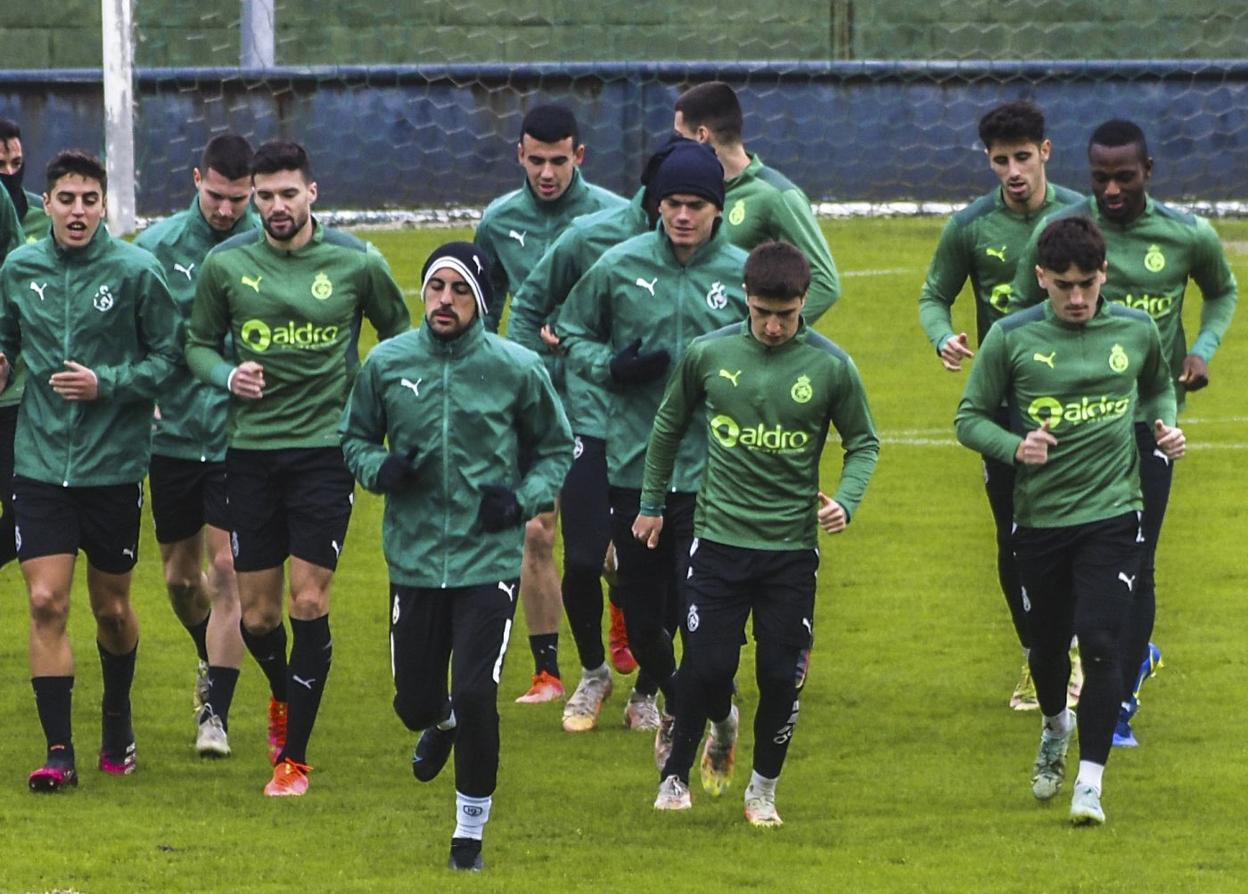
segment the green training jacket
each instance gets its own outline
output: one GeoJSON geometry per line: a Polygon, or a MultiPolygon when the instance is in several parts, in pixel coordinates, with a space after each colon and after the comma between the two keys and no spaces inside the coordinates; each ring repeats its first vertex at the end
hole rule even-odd
{"type": "Polygon", "coordinates": [[[485,331],[479,318],[454,340],[441,341],[425,326],[382,343],[369,356],[358,375],[339,429],[345,462],[363,486],[375,491],[379,471],[390,449],[404,455],[413,447],[419,448],[414,475],[400,492],[386,496],[383,520],[383,547],[392,583],[412,587],[460,587],[518,578],[523,554],[524,527],[488,534],[478,523],[482,484],[501,484],[515,490],[525,518],[551,510],[573,457],[573,441],[567,419],[540,359],[532,352],[485,331]],[[519,465],[520,450],[526,450],[532,463],[522,475],[519,465]]]}
{"type": "MultiPolygon", "coordinates": [[[[634,489],[642,487],[645,446],[668,379],[694,338],[742,319],[747,313],[742,283],[746,253],[729,242],[724,227],[717,223],[713,237],[696,250],[686,265],[680,264],[660,223],[655,230],[635,237],[605,252],[573,289],[557,320],[557,333],[566,340],[569,367],[589,381],[609,390],[610,398],[606,430],[608,477],[612,486],[634,489]],[[646,384],[624,385],[613,383],[608,366],[613,356],[640,337],[642,353],[667,349],[672,361],[665,376],[646,384]]],[[[706,453],[705,431],[698,427],[684,440],[677,456],[671,484],[673,491],[695,492],[700,484],[706,453]]]]}
{"type": "Polygon", "coordinates": [[[1016,466],[1014,501],[1015,521],[1022,526],[1042,528],[1065,527],[1106,519],[1143,507],[1133,420],[1138,402],[1144,418],[1175,424],[1175,400],[1158,330],[1147,314],[1103,300],[1087,324],[1068,323],[1055,316],[1050,302],[1007,317],[991,328],[978,353],[956,415],[956,433],[961,443],[1002,463],[1016,466]],[[1041,427],[1046,420],[1058,444],[1049,448],[1048,461],[1041,465],[1016,464],[1015,451],[1027,432],[1041,427]],[[992,420],[1004,400],[1008,403],[1011,430],[1002,428],[992,420]]]}
{"type": "Polygon", "coordinates": [[[710,541],[748,549],[789,550],[816,547],[820,457],[831,425],[838,431],[845,452],[842,471],[833,496],[851,519],[856,512],[878,460],[879,442],[860,377],[850,357],[835,344],[802,324],[793,338],[774,348],[754,338],[749,319],[695,339],[671,379],[655,419],[646,454],[640,513],[660,516],[682,436],[694,419],[707,430],[707,467],[697,498],[694,533],[710,541]]]}
{"type": "Polygon", "coordinates": [[[265,389],[261,400],[245,400],[231,396],[228,433],[229,446],[257,450],[339,446],[337,428],[358,364],[358,340],[361,317],[366,317],[384,340],[410,328],[410,316],[402,295],[383,256],[371,245],[343,232],[322,226],[316,220],[312,240],[292,253],[272,247],[260,228],[229,239],[208,254],[198,278],[186,348],[187,365],[198,378],[228,391],[228,377],[237,364],[253,360],[264,367],[265,389]],[[232,338],[232,359],[223,355],[223,342],[232,338]]]}
{"type": "Polygon", "coordinates": [[[44,209],[42,195],[26,190],[27,204],[27,210],[21,221],[26,243],[32,243],[40,240],[47,236],[51,228],[51,220],[44,209]]]}
{"type": "MultiPolygon", "coordinates": [[[[12,251],[24,244],[23,230],[10,197],[5,189],[0,188],[0,253],[0,266],[12,251]]],[[[9,356],[10,370],[10,384],[0,396],[0,408],[14,406],[20,402],[25,382],[25,366],[19,356],[9,356]]]]}
{"type": "Polygon", "coordinates": [[[76,487],[114,485],[141,481],[148,472],[154,399],[177,366],[181,343],[181,321],[159,266],[152,254],[111,236],[102,222],[90,242],[81,248],[63,249],[51,236],[13,252],[0,270],[0,350],[9,358],[21,354],[29,373],[19,411],[15,442],[15,474],[45,483],[76,487]],[[90,368],[98,378],[99,397],[92,401],[69,401],[56,394],[49,383],[50,375],[64,370],[68,359],[90,368]]]}
{"type": "MultiPolygon", "coordinates": [[[[152,451],[157,455],[187,460],[217,462],[225,458],[229,393],[195,378],[183,360],[161,390],[158,401],[160,417],[155,425],[152,451]]],[[[229,232],[216,231],[203,216],[197,193],[188,208],[148,228],[136,238],[135,244],[151,252],[159,261],[184,324],[189,324],[196,284],[205,257],[212,248],[229,238],[259,227],[259,217],[250,206],[229,232]]]]}
{"type": "Polygon", "coordinates": [[[567,190],[557,200],[544,201],[535,196],[526,177],[521,187],[494,200],[486,207],[473,239],[491,258],[492,303],[484,320],[487,330],[498,331],[507,295],[519,287],[554,241],[575,217],[626,204],[627,200],[606,189],[585,181],[578,168],[567,190]]]}

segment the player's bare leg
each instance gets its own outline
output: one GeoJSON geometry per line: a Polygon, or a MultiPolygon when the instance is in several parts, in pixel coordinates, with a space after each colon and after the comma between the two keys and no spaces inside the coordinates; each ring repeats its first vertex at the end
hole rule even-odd
{"type": "Polygon", "coordinates": [[[520,591],[535,668],[531,688],[515,701],[530,704],[556,700],[564,694],[557,659],[558,633],[563,610],[560,577],[554,561],[553,550],[558,513],[558,503],[555,510],[535,517],[527,522],[520,582],[520,591]]]}
{"type": "Polygon", "coordinates": [[[270,760],[275,762],[285,743],[287,732],[287,637],[282,615],[283,569],[281,565],[257,571],[237,572],[236,578],[240,607],[240,630],[244,644],[264,673],[271,689],[268,712],[268,739],[270,760]]]}
{"type": "Polygon", "coordinates": [[[160,544],[165,583],[171,608],[194,642],[198,658],[198,667],[193,698],[194,711],[196,716],[202,711],[207,696],[209,656],[207,648],[207,630],[210,620],[211,606],[206,577],[202,569],[203,539],[202,530],[180,541],[160,544]]]}

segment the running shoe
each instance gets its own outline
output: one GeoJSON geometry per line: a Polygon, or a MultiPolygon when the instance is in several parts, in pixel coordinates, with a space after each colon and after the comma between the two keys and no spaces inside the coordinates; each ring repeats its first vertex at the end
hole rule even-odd
{"type": "Polygon", "coordinates": [[[562,727],[566,732],[585,732],[594,728],[603,704],[613,691],[613,683],[609,669],[605,665],[597,671],[582,671],[581,680],[563,708],[562,727]]]}
{"type": "Polygon", "coordinates": [[[744,799],[744,811],[745,817],[750,824],[758,828],[776,828],[784,824],[776,809],[774,792],[766,792],[751,785],[746,788],[744,799]]]}
{"type": "Polygon", "coordinates": [[[691,809],[692,803],[689,788],[678,776],[673,774],[665,778],[660,784],[654,804],[654,809],[662,811],[675,811],[691,809]]]}
{"type": "Polygon", "coordinates": [[[1033,770],[1033,795],[1039,800],[1050,800],[1060,789],[1065,776],[1067,751],[1075,728],[1074,716],[1068,716],[1068,728],[1065,734],[1054,734],[1043,728],[1041,740],[1033,770]]]}
{"type": "Polygon", "coordinates": [[[535,704],[555,701],[564,695],[564,688],[560,678],[552,675],[546,671],[542,671],[533,675],[530,689],[514,701],[521,704],[535,704]]]}
{"type": "Polygon", "coordinates": [[[28,778],[28,784],[31,791],[38,793],[53,793],[65,790],[70,787],[76,787],[78,783],[78,778],[74,765],[51,762],[33,771],[28,778]]]}
{"type": "Polygon", "coordinates": [[[645,695],[633,690],[626,705],[624,713],[624,726],[629,729],[647,732],[654,732],[659,728],[660,720],[655,694],[645,695]]]}
{"type": "Polygon", "coordinates": [[[196,751],[200,757],[214,758],[230,756],[231,752],[226,731],[220,718],[212,712],[210,706],[206,706],[206,710],[198,726],[196,741],[196,751]]]}
{"type": "Polygon", "coordinates": [[[270,797],[278,797],[301,796],[306,793],[309,783],[308,774],[313,768],[305,764],[300,763],[287,758],[278,763],[274,768],[272,779],[265,786],[263,790],[264,795],[270,797]]]}
{"type": "Polygon", "coordinates": [[[481,851],[482,843],[480,839],[462,838],[452,838],[448,866],[451,870],[480,872],[485,867],[481,851]]]}
{"type": "Polygon", "coordinates": [[[1012,694],[1008,706],[1015,711],[1028,711],[1040,709],[1034,684],[1028,663],[1024,663],[1019,681],[1012,694]]]}
{"type": "Polygon", "coordinates": [[[1070,813],[1071,823],[1075,825],[1101,825],[1105,823],[1105,815],[1100,802],[1100,792],[1090,785],[1077,783],[1074,788],[1070,813]]]}
{"type": "Polygon", "coordinates": [[[115,749],[102,747],[99,754],[98,767],[101,771],[111,775],[131,775],[136,769],[137,752],[135,743],[132,739],[123,746],[115,749]]]}
{"type": "Polygon", "coordinates": [[[722,723],[710,723],[710,732],[706,738],[700,766],[700,772],[703,789],[713,797],[719,797],[730,787],[735,771],[735,755],[739,724],[739,714],[737,706],[733,703],[729,716],[722,723]]]}
{"type": "Polygon", "coordinates": [[[434,726],[426,729],[416,743],[411,760],[413,774],[419,781],[426,782],[433,780],[441,771],[445,765],[453,747],[458,727],[453,727],[447,731],[434,726]]]}
{"type": "Polygon", "coordinates": [[[610,624],[608,644],[611,662],[615,670],[622,675],[631,674],[637,667],[637,663],[630,649],[626,625],[623,613],[615,604],[609,603],[610,624]]]}
{"type": "Polygon", "coordinates": [[[675,716],[662,711],[655,737],[654,750],[654,756],[657,769],[662,771],[666,764],[672,750],[675,721],[675,716]]]}

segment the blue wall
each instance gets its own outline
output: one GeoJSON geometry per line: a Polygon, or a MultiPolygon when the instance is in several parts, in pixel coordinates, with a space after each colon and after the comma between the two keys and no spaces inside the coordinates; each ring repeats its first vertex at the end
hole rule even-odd
{"type": "MultiPolygon", "coordinates": [[[[1134,118],[1146,131],[1156,163],[1153,193],[1162,198],[1248,199],[1248,63],[1209,61],[1129,63],[672,63],[298,68],[247,73],[234,69],[142,69],[138,78],[139,211],[154,215],[186,206],[190,187],[189,169],[212,134],[231,127],[258,141],[276,137],[298,139],[310,149],[325,207],[376,209],[480,204],[520,183],[513,150],[524,110],[540,101],[564,101],[575,107],[589,151],[584,171],[592,181],[631,194],[647,148],[670,128],[672,103],[684,86],[717,76],[735,84],[746,112],[746,145],[817,198],[841,201],[965,200],[992,185],[975,132],[978,117],[995,103],[1026,96],[1045,108],[1055,148],[1051,179],[1082,190],[1087,182],[1084,146],[1093,126],[1110,117],[1134,118]]],[[[0,71],[0,115],[21,120],[32,168],[26,183],[39,188],[38,168],[58,149],[76,145],[97,151],[103,144],[99,71],[73,70],[60,72],[0,71]]]]}

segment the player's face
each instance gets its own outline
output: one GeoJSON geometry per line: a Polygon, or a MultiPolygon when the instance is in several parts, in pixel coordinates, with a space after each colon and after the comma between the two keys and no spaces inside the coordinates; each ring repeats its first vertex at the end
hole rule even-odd
{"type": "Polygon", "coordinates": [[[309,224],[311,207],[317,196],[317,185],[306,181],[301,170],[283,170],[265,174],[256,174],[253,178],[255,203],[262,220],[263,227],[272,239],[278,242],[287,242],[299,235],[309,224]]]}
{"type": "Polygon", "coordinates": [[[554,201],[563,195],[571,184],[575,170],[584,161],[585,145],[575,146],[572,136],[554,143],[542,142],[525,133],[518,147],[518,159],[525,171],[528,182],[535,195],[542,201],[554,201]]]}
{"type": "Polygon", "coordinates": [[[1001,183],[1002,193],[1008,206],[1017,211],[1034,211],[1043,204],[1046,190],[1045,166],[1051,154],[1051,142],[1047,139],[1039,144],[1027,141],[1017,142],[994,142],[987,150],[990,167],[1001,183]]]}
{"type": "Polygon", "coordinates": [[[24,161],[22,144],[20,138],[14,138],[0,141],[0,174],[5,175],[17,174],[22,168],[24,161]]]}
{"type": "Polygon", "coordinates": [[[251,194],[251,179],[246,176],[233,180],[228,179],[209,166],[205,175],[197,168],[193,170],[193,177],[198,194],[199,208],[204,218],[214,230],[228,233],[245,213],[251,194]]]}
{"type": "Polygon", "coordinates": [[[665,231],[673,244],[678,247],[690,249],[698,247],[710,240],[713,233],[714,222],[720,213],[719,208],[713,203],[699,196],[691,194],[672,194],[661,199],[659,208],[663,221],[665,231]]]}
{"type": "Polygon", "coordinates": [[[1036,272],[1039,283],[1047,292],[1055,314],[1061,320],[1072,323],[1086,323],[1096,311],[1101,286],[1106,280],[1106,264],[1100,270],[1088,272],[1073,264],[1066,271],[1060,272],[1037,266],[1036,272]]]}
{"type": "Polygon", "coordinates": [[[437,337],[448,339],[455,337],[473,321],[477,311],[477,303],[471,287],[458,272],[444,266],[432,276],[424,289],[425,315],[426,323],[437,337]]]}
{"type": "Polygon", "coordinates": [[[1092,189],[1101,212],[1107,218],[1118,223],[1128,223],[1140,215],[1145,209],[1147,200],[1146,191],[1152,168],[1152,159],[1144,157],[1139,145],[1134,143],[1124,146],[1110,147],[1093,144],[1089,149],[1089,160],[1091,169],[1092,189]]]}
{"type": "Polygon", "coordinates": [[[784,299],[756,296],[747,294],[747,303],[752,333],[757,340],[768,346],[778,346],[792,339],[798,330],[805,301],[805,296],[784,299]]]}
{"type": "Polygon", "coordinates": [[[94,236],[106,212],[106,196],[98,180],[71,173],[63,176],[56,181],[49,192],[43,195],[44,208],[50,219],[54,237],[60,245],[71,248],[85,246],[94,236]]]}

